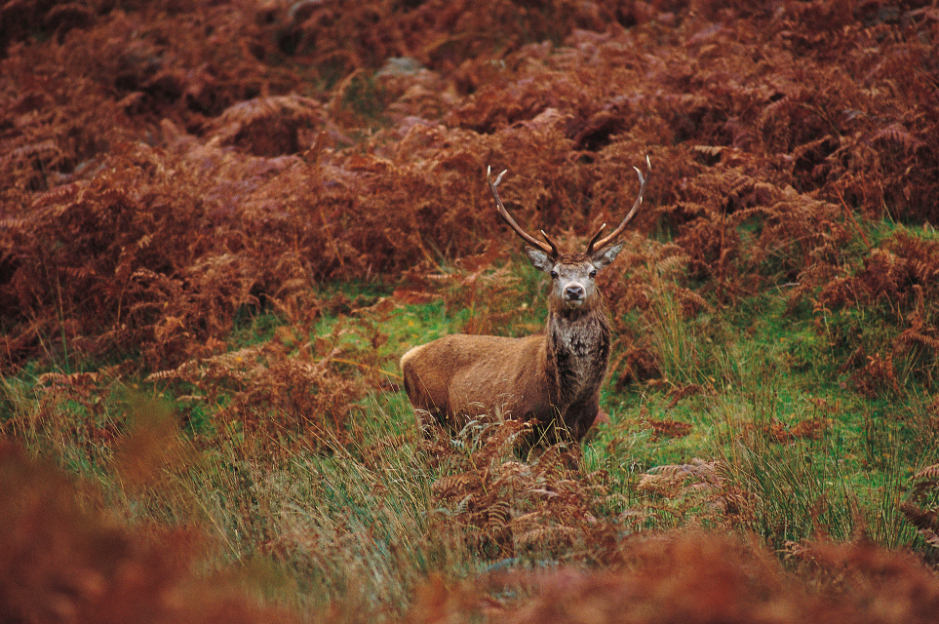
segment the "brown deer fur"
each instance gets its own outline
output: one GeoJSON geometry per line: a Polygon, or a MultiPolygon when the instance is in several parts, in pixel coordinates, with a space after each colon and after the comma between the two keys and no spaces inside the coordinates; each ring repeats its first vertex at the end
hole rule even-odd
{"type": "Polygon", "coordinates": [[[595,283],[596,272],[611,263],[623,247],[622,243],[614,244],[641,202],[645,181],[640,172],[641,189],[633,208],[617,229],[610,236],[598,241],[600,231],[593,237],[585,253],[559,253],[555,244],[542,232],[546,244],[526,234],[506,212],[496,190],[502,176],[489,184],[500,215],[531,247],[526,250],[533,265],[553,278],[545,333],[519,338],[455,334],[412,348],[400,359],[405,389],[422,428],[431,426],[434,420],[451,428],[460,428],[471,418],[486,414],[500,414],[504,417],[538,421],[540,431],[552,441],[559,437],[580,441],[601,414],[599,407],[600,391],[608,366],[611,338],[604,300],[595,283]]]}

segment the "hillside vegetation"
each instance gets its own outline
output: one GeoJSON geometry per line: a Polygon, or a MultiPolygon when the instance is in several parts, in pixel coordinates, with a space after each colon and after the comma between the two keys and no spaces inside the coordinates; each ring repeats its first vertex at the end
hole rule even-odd
{"type": "Polygon", "coordinates": [[[0,525],[0,619],[22,622],[198,621],[575,622],[933,622],[939,605],[939,232],[939,6],[934,2],[814,1],[224,0],[0,1],[0,525]],[[602,223],[618,223],[639,190],[635,172],[649,158],[652,168],[643,206],[624,238],[628,247],[600,277],[615,341],[602,407],[611,416],[581,445],[518,450],[528,424],[477,420],[453,435],[420,436],[399,382],[397,358],[409,347],[451,332],[523,335],[540,331],[546,310],[544,284],[494,210],[484,172],[508,169],[499,193],[522,226],[578,249],[602,223]]]}

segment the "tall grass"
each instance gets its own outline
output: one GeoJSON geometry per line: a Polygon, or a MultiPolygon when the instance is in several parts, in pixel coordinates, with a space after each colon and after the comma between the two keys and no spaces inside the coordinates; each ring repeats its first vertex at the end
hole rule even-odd
{"type": "Polygon", "coordinates": [[[905,519],[898,504],[909,494],[911,467],[931,465],[938,457],[926,400],[906,393],[870,400],[851,392],[831,365],[831,343],[803,318],[786,311],[784,298],[765,295],[739,306],[737,313],[688,316],[667,286],[653,287],[646,323],[668,390],[678,401],[642,390],[639,401],[620,402],[626,409],[619,423],[597,441],[618,457],[605,458],[601,447],[588,455],[593,465],[625,474],[620,486],[646,527],[668,527],[694,518],[754,532],[773,548],[782,551],[795,542],[821,536],[847,541],[861,536],[892,548],[919,542],[915,528],[905,519]],[[676,421],[692,425],[687,440],[650,435],[646,423],[676,421]],[[689,398],[677,391],[691,384],[703,386],[689,398]],[[718,462],[704,468],[692,461],[718,462]],[[642,474],[629,473],[637,461],[642,474]],[[715,517],[714,508],[724,509],[724,517],[715,517]]]}
{"type": "MultiPolygon", "coordinates": [[[[439,476],[421,450],[411,412],[402,397],[374,395],[361,403],[360,443],[318,443],[293,454],[266,454],[237,435],[211,440],[181,436],[176,416],[162,405],[137,398],[123,404],[126,412],[120,419],[124,435],[113,444],[101,444],[93,453],[83,439],[74,437],[74,426],[85,414],[68,415],[68,401],[45,407],[19,397],[19,422],[33,451],[54,456],[61,464],[90,478],[104,499],[129,522],[153,522],[164,526],[199,526],[207,541],[201,566],[206,573],[239,568],[244,581],[262,595],[310,614],[340,604],[356,613],[401,617],[415,590],[434,572],[458,579],[479,572],[481,563],[465,546],[462,529],[437,522],[431,526],[430,484],[439,476]],[[62,419],[50,423],[37,417],[40,409],[51,409],[62,419]]],[[[6,383],[7,400],[14,400],[15,383],[6,383]]]]}
{"type": "MultiPolygon", "coordinates": [[[[380,619],[404,618],[420,588],[439,575],[452,581],[475,577],[489,568],[608,561],[642,531],[697,525],[756,536],[772,550],[792,553],[812,538],[852,539],[862,536],[886,548],[922,546],[922,540],[900,511],[912,472],[939,460],[927,396],[891,394],[873,401],[857,395],[812,362],[826,362],[824,340],[800,340],[804,319],[784,317],[784,301],[750,302],[760,315],[688,314],[666,287],[654,289],[645,319],[667,384],[609,389],[604,399],[615,419],[577,454],[551,467],[535,458],[484,453],[485,444],[461,438],[430,444],[420,439],[404,393],[388,391],[395,379],[374,376],[413,336],[455,326],[453,316],[439,302],[380,313],[363,301],[356,318],[323,319],[320,358],[333,357],[346,379],[365,378],[370,389],[352,404],[340,430],[278,428],[296,418],[277,404],[257,404],[248,412],[233,412],[240,386],[222,377],[208,399],[180,380],[150,385],[155,400],[128,389],[136,382],[105,375],[27,375],[1,381],[4,431],[38,454],[45,454],[96,484],[102,500],[130,522],[199,527],[207,539],[200,566],[204,573],[238,568],[251,590],[308,613],[342,605],[351,620],[363,614],[380,619]],[[684,423],[673,438],[651,424],[684,423]],[[687,396],[674,391],[694,383],[701,389],[687,396]],[[374,363],[366,370],[343,363],[361,360],[374,363]],[[453,495],[441,495],[440,483],[454,484],[453,495]],[[473,486],[461,500],[459,486],[473,486]]],[[[283,361],[289,343],[305,363],[300,327],[280,329],[269,315],[243,331],[232,353],[251,343],[271,367],[283,361]]],[[[531,281],[511,301],[537,300],[538,282],[531,281]]],[[[345,389],[324,379],[324,392],[345,389]]]]}

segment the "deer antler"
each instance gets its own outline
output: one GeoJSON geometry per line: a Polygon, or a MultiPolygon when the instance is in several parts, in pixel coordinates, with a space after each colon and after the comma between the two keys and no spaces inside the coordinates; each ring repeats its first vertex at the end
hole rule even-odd
{"type": "Polygon", "coordinates": [[[502,218],[527,244],[544,252],[556,260],[560,254],[556,245],[543,230],[540,232],[546,243],[539,241],[524,231],[506,210],[501,200],[497,191],[497,187],[500,183],[507,170],[502,171],[493,183],[491,176],[491,167],[487,167],[487,181],[492,194],[495,201],[498,213],[502,218]]]}
{"type": "MultiPolygon", "coordinates": [[[[647,179],[638,168],[634,167],[638,175],[640,182],[640,187],[638,195],[630,211],[616,229],[607,236],[599,240],[599,238],[606,224],[601,225],[588,244],[586,251],[586,255],[590,256],[614,242],[622,233],[637,211],[642,202],[647,179]]],[[[651,161],[647,155],[646,160],[648,170],[647,175],[651,174],[651,161]]]]}

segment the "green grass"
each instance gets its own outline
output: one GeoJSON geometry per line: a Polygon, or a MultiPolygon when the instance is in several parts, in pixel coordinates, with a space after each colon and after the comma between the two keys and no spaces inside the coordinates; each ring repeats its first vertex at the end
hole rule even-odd
{"type": "MultiPolygon", "coordinates": [[[[466,451],[459,461],[440,461],[419,438],[405,396],[380,385],[397,380],[397,357],[411,346],[492,318],[497,332],[518,335],[535,330],[544,314],[544,290],[539,277],[517,258],[500,270],[519,277],[464,283],[458,271],[436,300],[420,305],[391,305],[391,288],[343,284],[320,293],[324,311],[312,325],[295,324],[270,312],[241,319],[230,340],[230,352],[278,342],[295,359],[323,364],[344,379],[369,379],[337,438],[314,444],[285,429],[277,432],[225,415],[235,403],[235,385],[223,387],[214,402],[185,399],[194,386],[176,382],[155,382],[103,376],[84,385],[67,381],[51,390],[38,382],[40,371],[33,367],[0,383],[3,428],[35,452],[53,456],[70,471],[88,477],[127,519],[202,525],[214,546],[205,566],[210,570],[237,564],[265,594],[307,611],[343,603],[354,613],[403,613],[414,590],[433,573],[453,579],[475,576],[493,565],[544,565],[545,554],[502,561],[473,546],[458,519],[467,508],[441,507],[431,488],[439,478],[460,473],[477,457],[466,451]],[[120,440],[135,433],[141,410],[171,423],[173,434],[158,445],[149,475],[136,484],[128,479],[120,440]]],[[[652,334],[651,342],[660,357],[664,383],[604,389],[603,406],[613,417],[583,449],[582,473],[606,475],[605,491],[594,507],[623,532],[698,524],[757,535],[770,548],[782,551],[791,543],[822,534],[842,541],[863,535],[884,547],[927,549],[897,507],[909,494],[910,477],[920,468],[939,462],[939,441],[926,407],[931,397],[907,377],[900,392],[886,391],[871,399],[855,392],[837,366],[844,353],[830,319],[820,324],[810,309],[788,310],[786,292],[772,291],[686,319],[672,296],[662,288],[648,313],[626,319],[652,334]],[[640,485],[671,467],[700,467],[669,492],[640,485]],[[780,439],[779,435],[813,420],[823,423],[815,436],[780,439]],[[667,421],[691,425],[681,437],[661,436],[651,424],[667,421]],[[695,383],[702,391],[674,402],[669,391],[695,383]]]]}

